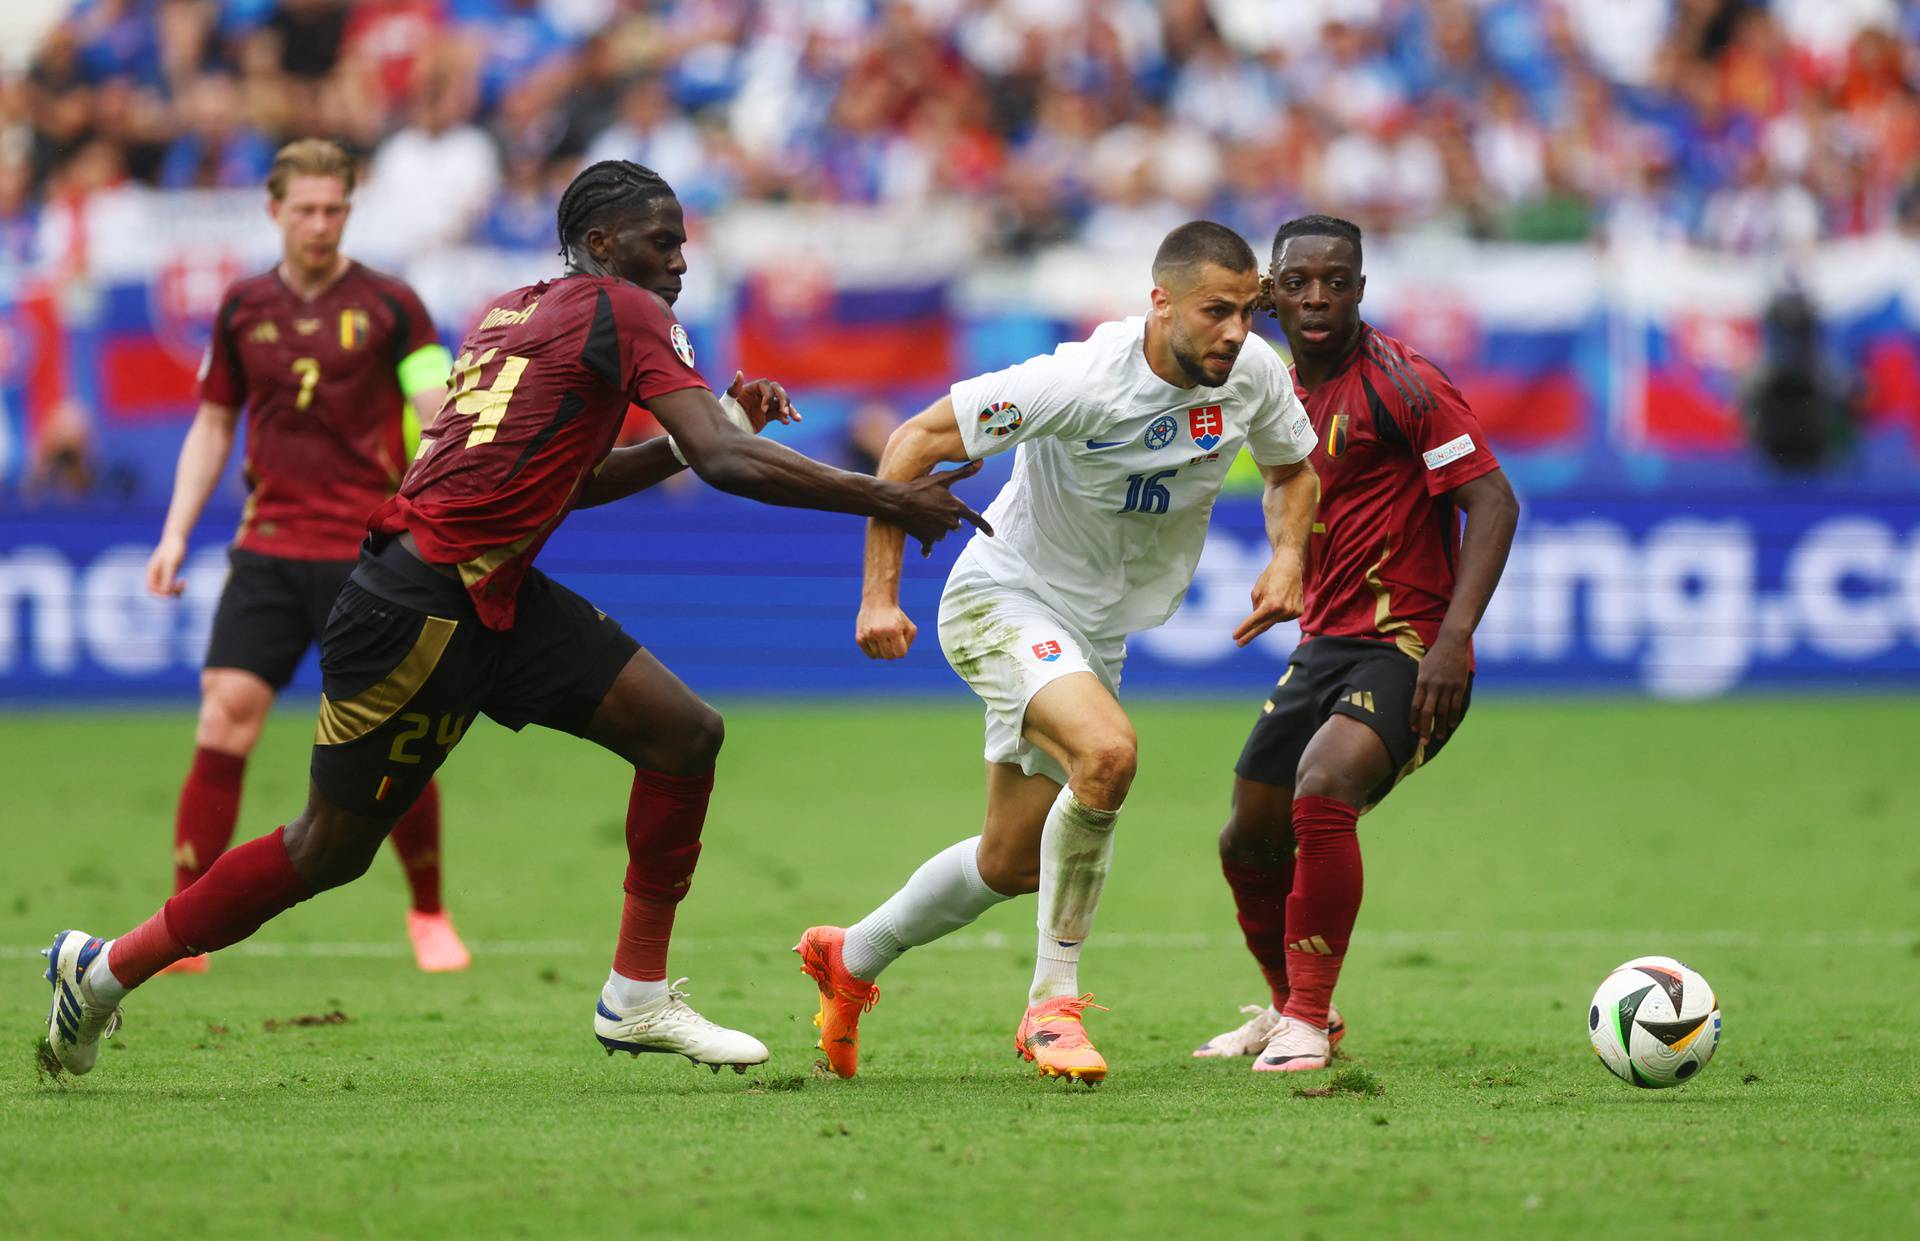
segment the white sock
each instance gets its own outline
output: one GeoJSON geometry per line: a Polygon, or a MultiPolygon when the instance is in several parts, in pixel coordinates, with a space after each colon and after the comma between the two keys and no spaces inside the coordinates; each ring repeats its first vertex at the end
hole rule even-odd
{"type": "Polygon", "coordinates": [[[127,993],[129,989],[121,983],[108,967],[108,958],[114,941],[108,941],[84,973],[83,981],[94,1002],[106,1006],[117,1006],[127,993]]]}
{"type": "Polygon", "coordinates": [[[616,972],[610,971],[608,980],[603,987],[601,999],[607,1006],[624,1017],[643,1007],[663,1002],[668,996],[667,980],[638,980],[625,977],[616,972]]]}
{"type": "Polygon", "coordinates": [[[1038,930],[1035,970],[1029,998],[1030,1005],[1065,995],[1078,995],[1077,966],[1081,945],[1089,934],[1111,862],[1117,812],[1092,809],[1080,802],[1069,788],[1064,787],[1047,815],[1041,842],[1038,930]]]}
{"type": "Polygon", "coordinates": [[[987,909],[1010,898],[990,888],[980,876],[977,859],[980,837],[976,836],[954,844],[923,863],[901,889],[847,931],[843,947],[843,962],[854,976],[869,981],[911,947],[927,944],[975,921],[987,909]]]}

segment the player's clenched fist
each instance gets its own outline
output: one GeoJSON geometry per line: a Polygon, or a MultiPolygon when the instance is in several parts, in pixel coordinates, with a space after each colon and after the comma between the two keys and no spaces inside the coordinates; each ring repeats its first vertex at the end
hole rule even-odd
{"type": "Polygon", "coordinates": [[[161,540],[151,555],[147,566],[146,586],[153,595],[164,597],[174,597],[183,593],[187,585],[179,577],[179,571],[186,555],[186,540],[167,536],[161,540]]]}
{"type": "Polygon", "coordinates": [[[856,640],[863,652],[874,659],[899,659],[907,654],[917,633],[917,627],[899,606],[890,604],[868,604],[861,607],[856,623],[856,640]]]}

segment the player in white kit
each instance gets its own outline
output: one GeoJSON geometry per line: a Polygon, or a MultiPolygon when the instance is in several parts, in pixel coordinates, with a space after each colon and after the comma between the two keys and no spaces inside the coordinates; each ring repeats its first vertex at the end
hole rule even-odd
{"type": "MultiPolygon", "coordinates": [[[[926,861],[896,894],[851,928],[811,927],[795,948],[820,991],[820,1047],[834,1073],[851,1078],[858,1067],[858,1019],[879,997],[873,978],[901,954],[968,924],[993,905],[1017,894],[1039,891],[1037,966],[1015,1047],[1046,1076],[1099,1082],[1107,1066],[1086,1035],[1076,968],[1112,858],[1115,820],[1135,772],[1136,737],[1116,698],[1129,635],[1159,625],[1178,608],[1189,587],[1227,470],[1244,444],[1262,471],[1272,559],[1253,588],[1253,610],[1234,635],[1242,645],[1302,607],[1302,560],[1319,488],[1305,459],[1317,441],[1282,360],[1250,331],[1260,285],[1254,254],[1242,238],[1223,226],[1201,220],[1173,230],[1155,255],[1150,314],[1100,325],[1089,338],[1007,369],[963,381],[892,435],[877,471],[883,478],[917,478],[944,461],[976,460],[1019,446],[1013,477],[987,512],[997,536],[972,539],[951,572],[939,612],[939,638],[950,664],[986,703],[987,807],[983,831],[926,861]]],[[[870,658],[902,658],[918,632],[898,599],[903,541],[895,529],[869,526],[857,639],[870,658]]]]}

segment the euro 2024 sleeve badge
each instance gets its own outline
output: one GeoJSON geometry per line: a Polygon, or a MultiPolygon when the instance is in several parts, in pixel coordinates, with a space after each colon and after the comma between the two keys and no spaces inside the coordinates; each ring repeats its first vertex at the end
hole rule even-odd
{"type": "Polygon", "coordinates": [[[978,415],[981,433],[993,438],[1003,438],[1018,429],[1024,421],[1024,414],[1017,405],[1009,401],[1002,401],[993,403],[981,409],[978,415]]]}
{"type": "Polygon", "coordinates": [[[689,338],[682,325],[674,323],[670,330],[670,343],[674,352],[681,362],[690,369],[694,367],[695,355],[689,338]]]}

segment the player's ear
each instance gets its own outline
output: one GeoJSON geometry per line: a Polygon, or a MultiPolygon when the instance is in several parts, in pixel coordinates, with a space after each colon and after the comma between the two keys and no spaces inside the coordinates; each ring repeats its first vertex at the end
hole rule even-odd
{"type": "Polygon", "coordinates": [[[1366,284],[1366,278],[1363,273],[1356,278],[1356,305],[1364,300],[1366,284]]]}
{"type": "Polygon", "coordinates": [[[1171,292],[1157,284],[1152,289],[1150,294],[1151,304],[1155,314],[1164,317],[1169,313],[1172,300],[1171,292]]]}

